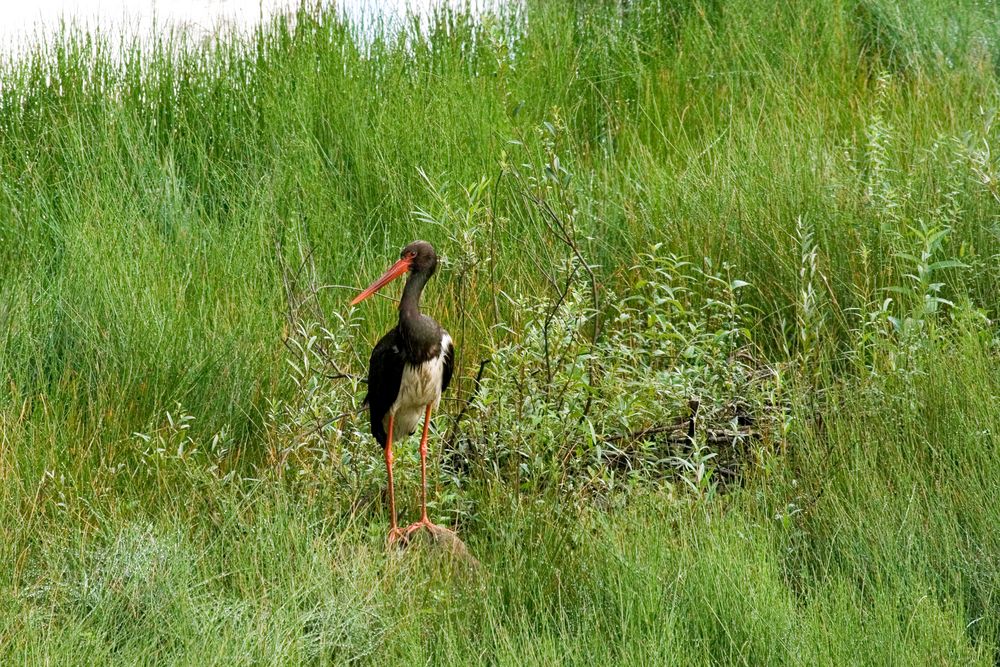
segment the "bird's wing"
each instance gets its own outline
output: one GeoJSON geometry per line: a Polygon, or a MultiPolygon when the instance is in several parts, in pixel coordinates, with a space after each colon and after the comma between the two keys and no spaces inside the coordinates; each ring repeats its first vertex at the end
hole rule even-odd
{"type": "Polygon", "coordinates": [[[368,390],[364,403],[369,407],[372,434],[383,448],[386,444],[387,438],[383,423],[383,418],[397,398],[400,388],[404,366],[404,360],[400,350],[397,327],[393,329],[380,339],[373,350],[369,361],[368,390]]]}
{"type": "Polygon", "coordinates": [[[442,393],[448,388],[454,371],[455,361],[455,350],[453,342],[447,332],[443,333],[443,344],[445,345],[442,374],[442,384],[441,389],[442,393]]]}

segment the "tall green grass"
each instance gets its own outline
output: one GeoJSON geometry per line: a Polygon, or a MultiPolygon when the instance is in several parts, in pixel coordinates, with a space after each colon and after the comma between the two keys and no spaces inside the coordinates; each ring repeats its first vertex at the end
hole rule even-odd
{"type": "MultiPolygon", "coordinates": [[[[853,1],[770,5],[734,2],[533,3],[484,17],[447,9],[397,30],[347,24],[334,9],[310,8],[271,21],[248,40],[223,34],[207,45],[168,33],[142,48],[68,30],[0,69],[0,554],[0,654],[4,663],[487,663],[995,664],[1000,640],[998,342],[1000,268],[997,8],[983,3],[853,1]],[[690,490],[675,476],[638,482],[614,502],[554,484],[522,485],[503,475],[436,464],[435,488],[482,567],[470,571],[428,552],[386,553],[379,461],[356,408],[357,380],[310,385],[288,365],[285,266],[314,263],[318,305],[341,344],[338,359],[361,375],[369,346],[394,318],[389,302],[346,316],[348,298],[414,237],[431,240],[446,260],[427,295],[427,309],[458,337],[461,374],[435,440],[451,435],[481,358],[532,349],[524,304],[557,300],[564,263],[571,254],[532,195],[550,205],[595,275],[601,315],[614,316],[613,300],[650,292],[639,264],[671,253],[745,284],[738,293],[746,355],[774,370],[767,399],[756,403],[774,426],[744,451],[739,482],[690,490]],[[316,442],[294,418],[343,414],[316,442]]],[[[710,348],[695,346],[665,371],[682,373],[710,348]]],[[[616,424],[615,405],[601,401],[594,423],[616,424]]],[[[487,366],[487,387],[498,387],[506,369],[487,366]]],[[[703,321],[691,336],[716,333],[703,321]]]]}

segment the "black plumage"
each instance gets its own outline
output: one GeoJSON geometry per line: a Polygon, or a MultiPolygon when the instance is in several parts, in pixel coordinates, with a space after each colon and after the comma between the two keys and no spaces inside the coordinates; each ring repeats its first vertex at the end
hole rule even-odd
{"type": "Polygon", "coordinates": [[[438,406],[442,393],[449,386],[454,370],[454,348],[450,336],[436,321],[420,312],[419,303],[423,288],[436,270],[437,258],[433,248],[428,242],[417,241],[404,248],[398,261],[377,280],[353,300],[354,305],[367,298],[396,278],[408,275],[399,306],[399,323],[377,342],[369,359],[368,390],[364,403],[368,407],[372,434],[384,450],[387,471],[391,524],[389,540],[406,539],[418,529],[439,530],[427,517],[427,443],[431,413],[438,406]],[[420,443],[421,473],[421,520],[401,531],[396,525],[393,473],[393,441],[409,436],[423,418],[423,432],[420,443]]]}
{"type": "MultiPolygon", "coordinates": [[[[369,360],[368,389],[364,402],[369,410],[371,433],[379,444],[384,448],[387,443],[387,434],[384,424],[385,415],[389,412],[399,393],[404,368],[407,363],[417,364],[422,363],[428,359],[409,360],[406,351],[408,347],[403,340],[403,336],[398,325],[379,340],[373,350],[369,360]]],[[[448,389],[454,370],[454,345],[449,345],[444,357],[441,382],[441,393],[448,389]]],[[[440,353],[440,348],[428,350],[433,357],[440,353]]],[[[404,433],[396,433],[396,438],[410,434],[404,433]]]]}
{"type": "Polygon", "coordinates": [[[384,418],[395,401],[399,392],[405,361],[401,353],[398,342],[398,325],[380,339],[374,348],[369,361],[368,391],[363,404],[368,407],[371,425],[371,431],[377,442],[384,448],[387,443],[387,433],[383,424],[384,418]]]}

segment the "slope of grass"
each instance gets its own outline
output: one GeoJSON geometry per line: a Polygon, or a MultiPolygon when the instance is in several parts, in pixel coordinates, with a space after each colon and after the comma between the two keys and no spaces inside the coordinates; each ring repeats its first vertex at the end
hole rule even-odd
{"type": "MultiPolygon", "coordinates": [[[[864,2],[537,3],[481,18],[449,10],[397,32],[349,25],[320,7],[272,21],[247,41],[223,35],[209,45],[166,34],[147,48],[109,44],[98,35],[63,34],[22,60],[2,64],[0,103],[0,539],[0,660],[5,663],[280,663],[995,664],[1000,654],[999,364],[996,319],[1000,314],[997,8],[986,3],[864,2]],[[483,566],[471,572],[425,551],[386,553],[380,458],[355,411],[368,348],[395,315],[388,302],[346,316],[347,298],[416,236],[433,241],[445,259],[425,301],[461,345],[458,385],[437,422],[433,512],[457,527],[483,566]],[[672,449],[648,434],[695,392],[712,420],[745,401],[760,437],[737,442],[738,476],[728,481],[710,442],[672,449]],[[298,323],[288,321],[288,267],[297,272],[319,285],[298,323]]],[[[413,452],[403,448],[400,497],[415,498],[413,452]]]]}

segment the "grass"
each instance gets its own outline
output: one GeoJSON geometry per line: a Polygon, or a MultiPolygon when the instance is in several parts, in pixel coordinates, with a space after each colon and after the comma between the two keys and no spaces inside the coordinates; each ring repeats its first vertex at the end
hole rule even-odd
{"type": "MultiPolygon", "coordinates": [[[[423,27],[348,26],[333,9],[311,8],[268,22],[250,40],[222,34],[209,45],[169,33],[143,48],[69,30],[0,70],[0,658],[4,663],[995,664],[1000,659],[999,344],[995,321],[1000,315],[997,9],[990,4],[863,0],[773,6],[733,2],[536,3],[481,18],[442,9],[423,27]],[[446,259],[427,296],[427,309],[450,329],[462,353],[456,388],[436,423],[433,515],[457,528],[483,566],[471,572],[426,550],[387,554],[380,456],[356,413],[367,350],[395,315],[389,302],[346,314],[347,298],[417,236],[432,241],[446,259]],[[649,436],[695,394],[713,425],[745,401],[760,435],[723,452],[701,436],[694,450],[649,436]],[[290,324],[285,270],[305,257],[315,292],[290,324]],[[332,380],[332,363],[350,376],[332,380]]],[[[416,479],[412,444],[401,454],[399,496],[411,512],[416,479]]]]}

